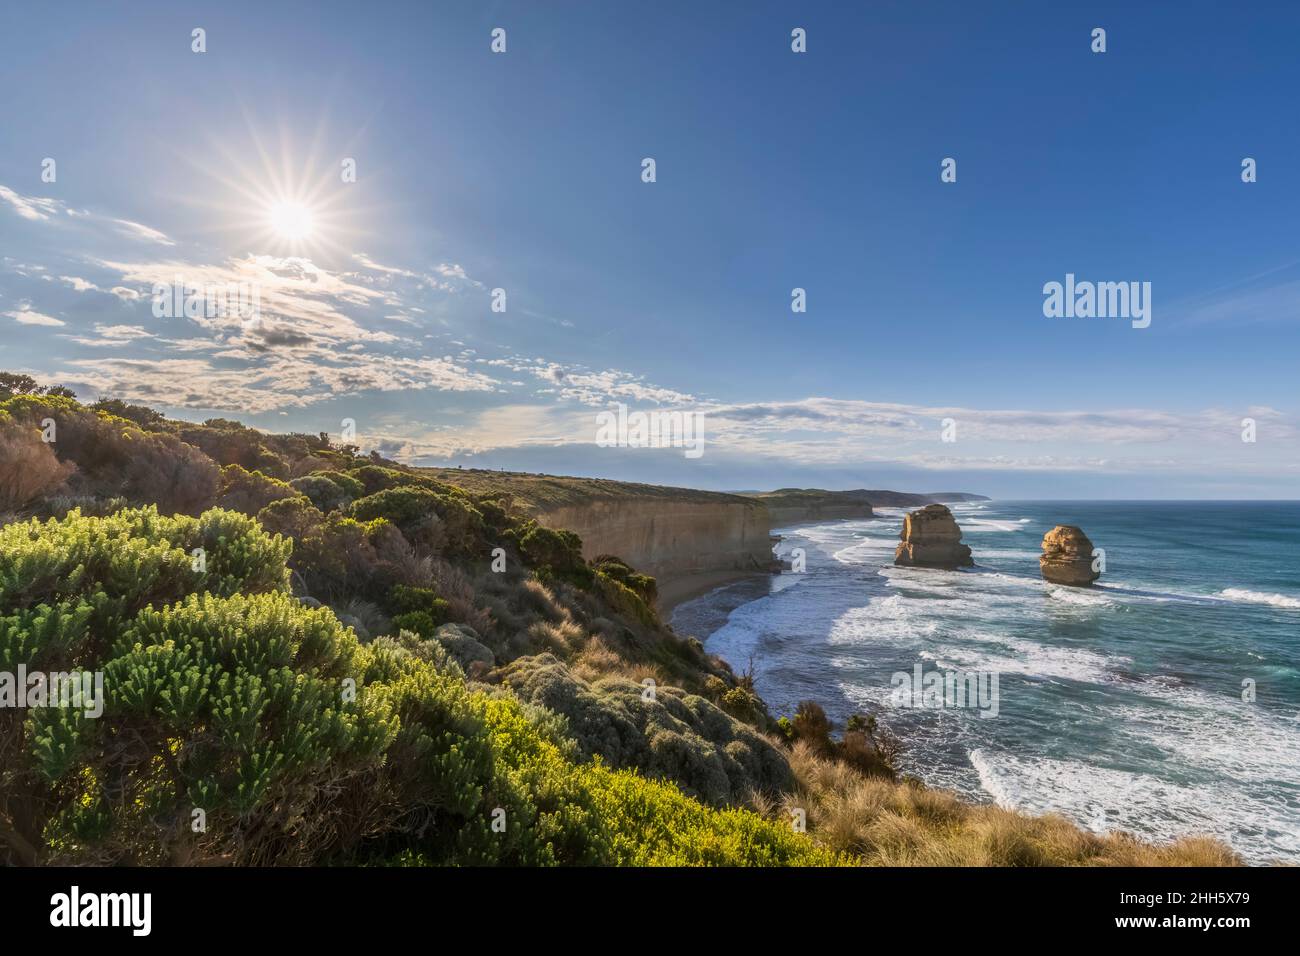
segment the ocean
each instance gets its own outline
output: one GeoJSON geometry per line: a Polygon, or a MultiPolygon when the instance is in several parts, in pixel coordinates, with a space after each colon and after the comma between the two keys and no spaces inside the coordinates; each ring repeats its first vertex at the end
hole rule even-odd
{"type": "Polygon", "coordinates": [[[897,568],[891,565],[904,510],[877,508],[875,517],[781,528],[777,554],[788,560],[802,548],[806,569],[726,586],[678,607],[671,620],[678,633],[695,635],[739,672],[752,669],[758,689],[775,715],[788,715],[805,698],[820,702],[839,730],[854,711],[872,712],[902,743],[901,771],[975,799],[1033,812],[1059,811],[1095,833],[1121,829],[1159,840],[1196,833],[1218,835],[1252,863],[1300,862],[1300,502],[991,502],[950,505],[976,561],[976,568],[953,572],[897,568]],[[1037,567],[1042,535],[1056,524],[1077,524],[1105,554],[1105,571],[1095,588],[1077,589],[1044,583],[1037,567]],[[900,706],[893,675],[913,675],[919,663],[923,673],[954,671],[997,676],[996,709],[900,706]]]}

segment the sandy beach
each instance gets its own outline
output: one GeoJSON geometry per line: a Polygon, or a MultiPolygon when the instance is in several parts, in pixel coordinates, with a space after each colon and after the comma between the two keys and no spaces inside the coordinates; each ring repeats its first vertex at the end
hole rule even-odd
{"type": "Polygon", "coordinates": [[[695,573],[659,582],[659,592],[658,609],[662,618],[666,621],[671,619],[673,612],[680,604],[727,584],[743,580],[769,577],[771,573],[731,569],[695,573]]]}

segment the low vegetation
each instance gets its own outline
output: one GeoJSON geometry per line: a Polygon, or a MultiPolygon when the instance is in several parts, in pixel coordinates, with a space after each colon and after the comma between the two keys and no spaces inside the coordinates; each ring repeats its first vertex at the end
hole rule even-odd
{"type": "Polygon", "coordinates": [[[994,806],[970,804],[945,791],[929,789],[916,782],[865,775],[849,764],[824,757],[806,741],[794,744],[790,765],[799,785],[782,802],[783,810],[801,809],[807,816],[808,826],[823,846],[839,851],[864,864],[888,866],[1238,866],[1242,861],[1221,842],[1206,838],[1186,838],[1167,845],[1153,845],[1122,833],[1101,836],[1087,832],[1059,815],[1034,816],[994,806]]]}
{"type": "Polygon", "coordinates": [[[408,468],[318,435],[268,435],[232,421],[180,422],[120,400],[82,404],[69,391],[0,372],[0,670],[103,674],[103,714],[92,717],[79,707],[0,708],[0,862],[90,864],[722,864],[726,865],[949,864],[991,865],[1232,863],[1236,857],[1212,840],[1188,840],[1166,847],[1085,833],[1064,820],[971,805],[896,777],[896,745],[864,714],[837,733],[811,700],[778,720],[755,691],[753,680],[664,625],[656,614],[657,582],[612,554],[586,561],[577,535],[538,523],[539,512],[604,496],[711,497],[710,493],[545,476],[408,468]]]}

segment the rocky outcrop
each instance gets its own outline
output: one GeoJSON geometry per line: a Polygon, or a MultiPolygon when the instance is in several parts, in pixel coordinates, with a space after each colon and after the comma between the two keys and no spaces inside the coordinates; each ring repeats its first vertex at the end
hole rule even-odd
{"type": "Polygon", "coordinates": [[[896,550],[895,565],[947,569],[974,565],[970,548],[962,543],[960,528],[947,507],[940,504],[931,504],[911,512],[905,517],[900,544],[896,550]]]}
{"type": "Polygon", "coordinates": [[[1042,542],[1043,553],[1040,557],[1040,569],[1044,579],[1053,583],[1071,586],[1087,587],[1100,577],[1100,572],[1093,570],[1093,544],[1078,526],[1058,525],[1045,535],[1042,542]]]}

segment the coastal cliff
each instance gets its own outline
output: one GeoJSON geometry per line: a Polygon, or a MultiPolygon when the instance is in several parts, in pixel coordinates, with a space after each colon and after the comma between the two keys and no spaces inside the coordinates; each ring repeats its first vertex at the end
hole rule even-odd
{"type": "Polygon", "coordinates": [[[721,494],[712,500],[665,500],[661,498],[627,498],[596,500],[537,513],[538,521],[550,527],[575,531],[583,540],[583,555],[589,559],[602,554],[614,554],[658,580],[662,602],[666,605],[747,574],[770,572],[772,564],[769,515],[761,504],[721,494]]]}
{"type": "MultiPolygon", "coordinates": [[[[806,522],[873,517],[872,505],[928,504],[940,496],[865,489],[841,491],[789,488],[768,492],[723,493],[610,480],[471,469],[423,468],[421,472],[478,493],[509,494],[544,526],[576,532],[582,540],[585,559],[611,553],[658,580],[660,606],[665,609],[684,599],[746,575],[770,572],[773,568],[771,529],[806,522]]],[[[981,496],[964,493],[943,493],[945,500],[984,500],[981,496]]]]}
{"type": "Polygon", "coordinates": [[[666,608],[683,599],[744,576],[772,571],[771,517],[763,502],[741,495],[609,480],[468,469],[421,469],[425,473],[475,491],[509,494],[544,526],[575,532],[582,540],[585,559],[611,554],[657,579],[660,605],[666,608]]]}

